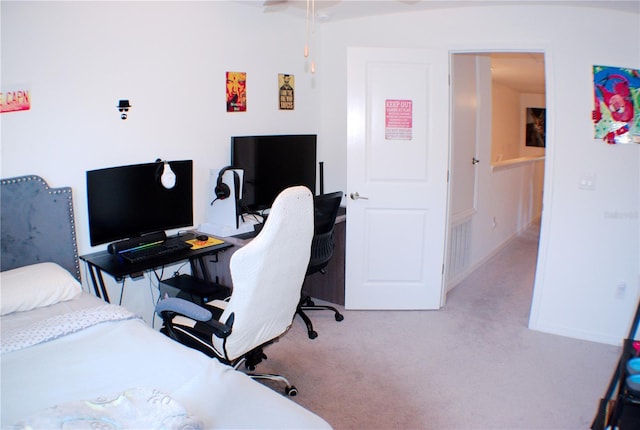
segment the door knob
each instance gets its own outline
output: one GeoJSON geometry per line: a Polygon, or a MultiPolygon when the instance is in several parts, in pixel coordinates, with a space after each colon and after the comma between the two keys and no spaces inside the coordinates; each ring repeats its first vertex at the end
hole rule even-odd
{"type": "Polygon", "coordinates": [[[472,159],[472,164],[474,165],[479,163],[481,161],[476,158],[474,156],[472,159]]]}
{"type": "Polygon", "coordinates": [[[355,192],[350,194],[350,198],[353,200],[363,199],[367,200],[369,198],[367,197],[360,196],[358,192],[355,192]]]}

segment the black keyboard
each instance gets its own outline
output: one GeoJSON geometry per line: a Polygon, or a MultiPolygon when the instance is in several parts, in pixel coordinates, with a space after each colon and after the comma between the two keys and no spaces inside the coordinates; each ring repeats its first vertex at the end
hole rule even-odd
{"type": "Polygon", "coordinates": [[[191,245],[181,240],[174,241],[166,241],[160,244],[145,248],[127,251],[120,254],[124,260],[135,263],[141,262],[161,256],[171,254],[189,249],[191,248],[191,245]]]}

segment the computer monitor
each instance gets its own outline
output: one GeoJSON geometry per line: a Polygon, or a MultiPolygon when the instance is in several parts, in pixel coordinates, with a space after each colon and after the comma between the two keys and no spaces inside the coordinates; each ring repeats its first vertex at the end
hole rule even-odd
{"type": "Polygon", "coordinates": [[[169,165],[176,176],[175,186],[169,189],[162,185],[160,178],[164,166],[162,162],[130,165],[87,171],[86,175],[90,241],[92,246],[138,237],[145,234],[193,226],[193,172],[192,159],[182,161],[170,161],[169,165]]]}
{"type": "Polygon", "coordinates": [[[307,187],[315,194],[316,186],[316,156],[317,134],[301,134],[299,135],[279,135],[237,136],[231,138],[231,165],[244,171],[244,175],[241,208],[242,213],[258,212],[270,208],[277,195],[288,186],[303,185],[307,187]]]}

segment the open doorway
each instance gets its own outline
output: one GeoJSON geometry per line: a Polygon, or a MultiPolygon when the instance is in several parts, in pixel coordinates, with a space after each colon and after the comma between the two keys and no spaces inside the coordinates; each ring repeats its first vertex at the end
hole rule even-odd
{"type": "Polygon", "coordinates": [[[447,293],[503,248],[515,237],[540,224],[544,178],[546,94],[544,54],[532,52],[461,52],[450,55],[451,91],[450,167],[447,246],[444,280],[447,293]],[[542,142],[534,138],[533,132],[541,134],[542,142]]]}

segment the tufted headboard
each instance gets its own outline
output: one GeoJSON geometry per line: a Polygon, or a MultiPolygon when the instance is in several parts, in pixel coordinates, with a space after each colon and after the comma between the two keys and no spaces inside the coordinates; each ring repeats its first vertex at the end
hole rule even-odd
{"type": "Polygon", "coordinates": [[[44,262],[54,262],[65,268],[80,281],[81,280],[77,247],[73,208],[72,191],[70,187],[52,188],[39,176],[31,175],[1,180],[0,194],[1,198],[0,239],[1,251],[0,272],[27,265],[44,262]]]}

